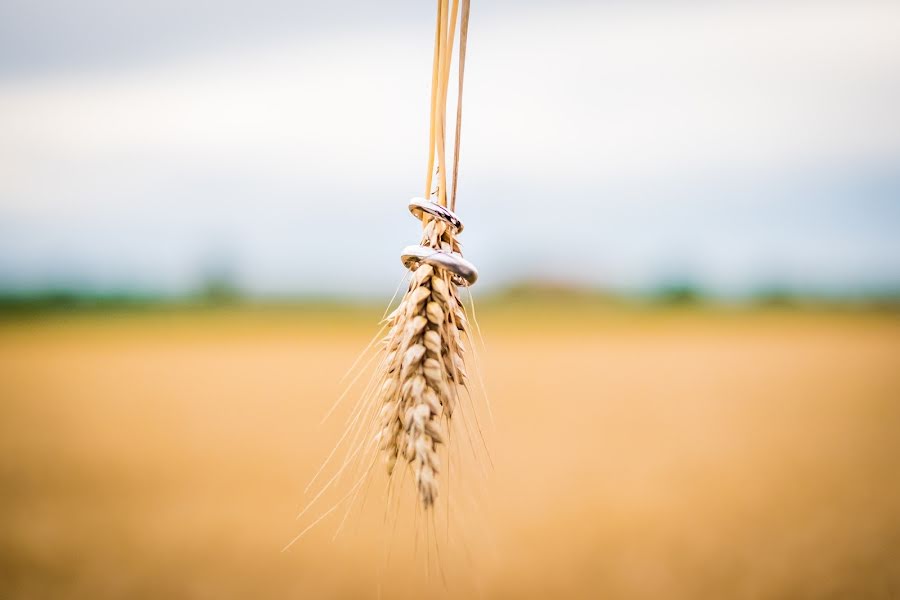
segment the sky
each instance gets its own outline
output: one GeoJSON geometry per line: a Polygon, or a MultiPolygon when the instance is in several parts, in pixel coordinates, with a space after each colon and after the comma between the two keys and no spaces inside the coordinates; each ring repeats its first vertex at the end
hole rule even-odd
{"type": "MultiPolygon", "coordinates": [[[[480,268],[479,289],[490,290],[527,279],[628,291],[688,280],[725,296],[771,287],[849,294],[900,287],[900,3],[887,1],[807,2],[560,2],[472,0],[458,202],[465,256],[480,268]]],[[[224,273],[249,294],[389,296],[402,278],[399,250],[418,241],[418,223],[406,211],[407,200],[424,192],[434,10],[433,2],[144,1],[80,1],[6,0],[0,4],[0,292],[60,288],[171,294],[190,293],[212,275],[224,273]]]]}

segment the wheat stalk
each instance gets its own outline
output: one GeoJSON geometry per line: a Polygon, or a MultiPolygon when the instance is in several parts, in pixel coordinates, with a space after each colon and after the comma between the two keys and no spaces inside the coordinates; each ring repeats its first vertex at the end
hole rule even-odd
{"type": "MultiPolygon", "coordinates": [[[[285,546],[285,550],[343,503],[347,505],[339,532],[359,494],[363,491],[380,451],[390,479],[395,473],[398,460],[403,459],[413,473],[420,501],[426,510],[433,507],[438,497],[441,469],[439,447],[448,442],[454,413],[459,409],[467,436],[472,439],[460,401],[460,390],[468,391],[464,354],[470,338],[465,309],[459,298],[457,283],[470,286],[478,277],[476,267],[462,258],[456,236],[464,228],[454,212],[460,133],[462,79],[470,0],[438,0],[432,80],[428,165],[424,198],[410,200],[409,211],[423,222],[422,244],[405,248],[400,260],[413,271],[409,286],[398,307],[384,321],[375,341],[386,328],[389,333],[381,339],[381,352],[368,359],[367,364],[380,356],[376,370],[351,412],[346,429],[307,486],[307,493],[331,464],[335,471],[297,516],[302,517],[347,472],[356,473],[350,490],[285,546]],[[445,143],[447,94],[454,38],[461,6],[459,85],[452,177],[453,193],[448,195],[445,143]],[[338,459],[340,447],[346,449],[342,460],[338,459]]],[[[362,369],[335,403],[329,415],[344,398],[366,368],[362,369]]],[[[472,405],[472,415],[478,428],[477,413],[472,405]]],[[[371,342],[354,367],[371,347],[371,342]]]]}
{"type": "MultiPolygon", "coordinates": [[[[393,473],[398,459],[405,459],[412,469],[420,499],[425,508],[432,506],[438,494],[438,478],[441,468],[437,446],[444,444],[459,397],[459,388],[467,385],[464,357],[464,340],[468,340],[466,315],[451,275],[428,264],[420,264],[413,272],[409,287],[398,307],[387,318],[389,330],[383,342],[388,355],[382,366],[380,394],[376,401],[380,404],[380,430],[377,437],[389,475],[393,473]]],[[[422,245],[447,252],[459,252],[459,246],[450,227],[440,220],[432,220],[424,228],[422,245]]]]}
{"type": "MultiPolygon", "coordinates": [[[[382,368],[380,393],[376,401],[380,406],[380,429],[376,437],[389,475],[393,474],[397,461],[402,458],[411,466],[422,505],[427,509],[433,506],[438,494],[438,478],[441,468],[437,446],[444,444],[459,397],[459,389],[466,387],[463,338],[468,341],[466,316],[452,274],[425,263],[411,266],[413,272],[409,287],[397,309],[387,319],[390,330],[383,341],[388,354],[382,368]]],[[[445,147],[446,109],[449,74],[460,0],[439,0],[433,62],[428,168],[425,190],[426,196],[433,196],[437,204],[447,208],[447,188],[445,147]]],[[[454,228],[442,219],[430,219],[422,215],[424,228],[421,245],[443,253],[460,255],[460,247],[454,236],[462,227],[454,228]]],[[[463,23],[468,20],[468,0],[464,0],[463,23]]],[[[458,137],[454,156],[458,156],[458,137]]],[[[463,27],[460,31],[463,38],[466,31],[463,27]]],[[[456,158],[454,164],[454,181],[456,173],[456,158]]]]}

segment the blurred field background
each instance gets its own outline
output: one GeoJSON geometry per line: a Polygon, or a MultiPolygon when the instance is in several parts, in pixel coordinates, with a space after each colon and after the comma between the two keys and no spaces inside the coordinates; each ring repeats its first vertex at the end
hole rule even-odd
{"type": "Polygon", "coordinates": [[[205,598],[382,597],[894,598],[900,589],[900,437],[900,321],[896,310],[626,306],[546,298],[485,303],[479,317],[487,339],[482,365],[496,417],[496,428],[486,427],[496,465],[485,484],[470,470],[468,486],[484,485],[480,513],[452,525],[466,541],[443,544],[447,584],[433,571],[426,577],[422,541],[416,549],[411,517],[394,534],[393,559],[384,570],[383,490],[373,488],[367,512],[332,543],[337,518],[326,520],[285,554],[278,551],[296,533],[303,488],[339,434],[340,419],[316,425],[341,388],[339,379],[368,340],[380,311],[361,308],[279,307],[164,308],[117,311],[44,312],[5,320],[0,325],[0,565],[0,596],[7,598],[192,597],[205,598]]]}
{"type": "Polygon", "coordinates": [[[341,484],[299,521],[306,484],[340,435],[349,404],[319,426],[403,274],[397,255],[420,231],[405,204],[424,187],[435,6],[419,0],[363,1],[243,0],[7,0],[0,3],[0,598],[899,598],[900,586],[900,5],[894,0],[781,0],[777,2],[472,0],[458,197],[465,255],[481,270],[475,292],[485,341],[480,364],[497,425],[484,425],[495,463],[486,479],[463,453],[448,494],[457,508],[430,525],[408,504],[385,511],[383,482],[376,480],[335,541],[340,514],[333,514],[285,553],[280,549],[340,495],[341,484]]]}

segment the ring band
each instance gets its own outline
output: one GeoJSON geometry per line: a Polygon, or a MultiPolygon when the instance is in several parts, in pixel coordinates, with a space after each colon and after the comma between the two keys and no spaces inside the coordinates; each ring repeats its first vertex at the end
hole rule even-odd
{"type": "Polygon", "coordinates": [[[458,233],[462,232],[464,228],[463,223],[454,212],[443,206],[432,201],[417,197],[410,200],[408,207],[411,214],[421,221],[426,213],[445,222],[458,233]]]}
{"type": "Polygon", "coordinates": [[[474,284],[478,277],[478,273],[476,267],[457,253],[449,253],[419,245],[414,245],[405,247],[401,255],[401,260],[404,266],[412,270],[418,265],[424,263],[448,271],[452,274],[454,282],[458,285],[467,286],[474,284]]]}

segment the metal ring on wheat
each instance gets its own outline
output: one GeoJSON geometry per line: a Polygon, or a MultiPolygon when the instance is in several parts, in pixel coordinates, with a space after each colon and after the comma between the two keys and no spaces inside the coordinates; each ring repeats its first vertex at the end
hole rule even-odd
{"type": "Polygon", "coordinates": [[[421,221],[426,213],[443,221],[449,225],[456,233],[460,233],[464,230],[464,225],[457,215],[449,209],[439,204],[429,200],[421,198],[412,198],[409,202],[408,207],[411,214],[421,221]]]}
{"type": "Polygon", "coordinates": [[[453,280],[457,285],[468,286],[474,284],[478,277],[478,273],[476,267],[457,253],[450,253],[419,245],[413,245],[405,247],[401,255],[401,261],[406,268],[413,270],[423,263],[450,272],[453,280]]]}

